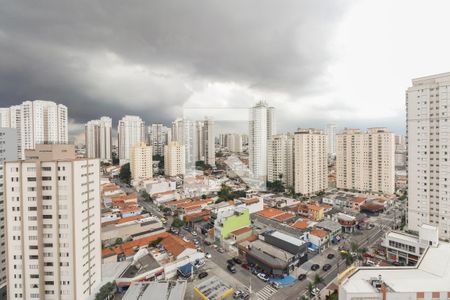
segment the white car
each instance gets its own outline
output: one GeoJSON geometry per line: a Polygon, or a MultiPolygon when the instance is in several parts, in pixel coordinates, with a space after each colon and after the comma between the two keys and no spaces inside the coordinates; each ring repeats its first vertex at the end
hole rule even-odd
{"type": "Polygon", "coordinates": [[[269,280],[267,275],[263,273],[258,273],[257,276],[258,278],[265,282],[267,282],[269,280]]]}
{"type": "Polygon", "coordinates": [[[196,231],[192,231],[192,235],[195,236],[197,236],[198,235],[196,231]]]}
{"type": "Polygon", "coordinates": [[[211,259],[210,258],[212,257],[210,253],[209,252],[205,254],[205,258],[211,259]]]}
{"type": "Polygon", "coordinates": [[[312,291],[312,295],[315,296],[319,295],[320,291],[320,288],[319,290],[316,286],[312,291]]]}

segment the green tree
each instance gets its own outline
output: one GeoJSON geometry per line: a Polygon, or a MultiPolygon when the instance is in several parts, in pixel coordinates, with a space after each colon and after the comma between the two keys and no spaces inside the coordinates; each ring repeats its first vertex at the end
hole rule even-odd
{"type": "Polygon", "coordinates": [[[171,226],[174,227],[180,228],[181,227],[185,224],[184,223],[180,218],[176,217],[177,218],[174,218],[171,226]]]}
{"type": "Polygon", "coordinates": [[[308,288],[308,293],[309,297],[312,297],[313,295],[313,291],[314,287],[312,283],[310,282],[309,282],[308,286],[307,290],[308,288]]]}
{"type": "Polygon", "coordinates": [[[357,243],[353,242],[349,245],[351,246],[351,250],[354,252],[357,252],[359,247],[357,243]]]}
{"type": "Polygon", "coordinates": [[[108,282],[100,288],[99,292],[95,295],[95,300],[104,300],[108,298],[109,296],[113,294],[116,289],[114,282],[108,282]]]}
{"type": "Polygon", "coordinates": [[[201,195],[202,200],[203,199],[207,199],[207,195],[206,194],[202,194],[204,195],[201,195]]]}
{"type": "Polygon", "coordinates": [[[118,244],[122,244],[123,243],[123,239],[119,237],[118,237],[115,242],[116,246],[118,244]]]}
{"type": "Polygon", "coordinates": [[[157,239],[153,241],[148,244],[149,247],[155,247],[164,239],[160,237],[157,238],[157,239]]]}
{"type": "Polygon", "coordinates": [[[121,181],[127,184],[130,184],[131,178],[130,164],[128,163],[123,165],[122,165],[120,170],[119,177],[121,181]]]}
{"type": "Polygon", "coordinates": [[[317,285],[321,283],[323,283],[324,280],[323,279],[320,275],[319,277],[319,274],[316,274],[314,278],[314,284],[317,285]]]}
{"type": "Polygon", "coordinates": [[[144,201],[148,202],[152,202],[153,200],[149,194],[144,190],[141,191],[141,196],[143,197],[144,201]]]}
{"type": "Polygon", "coordinates": [[[269,191],[277,193],[280,193],[285,191],[285,189],[284,185],[281,180],[276,180],[272,182],[268,181],[267,183],[267,187],[269,191]]]}

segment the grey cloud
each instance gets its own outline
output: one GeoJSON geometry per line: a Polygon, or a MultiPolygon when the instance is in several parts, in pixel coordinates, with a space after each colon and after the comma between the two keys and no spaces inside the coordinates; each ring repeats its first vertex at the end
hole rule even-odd
{"type": "Polygon", "coordinates": [[[167,122],[174,118],[192,92],[185,85],[194,86],[200,82],[233,82],[261,91],[273,91],[297,95],[314,91],[328,63],[333,59],[329,43],[339,21],[347,6],[346,2],[333,0],[327,1],[212,1],[208,0],[198,1],[64,1],[48,0],[27,2],[0,0],[0,83],[0,99],[2,107],[28,99],[51,99],[69,106],[70,116],[79,123],[104,115],[110,115],[116,120],[125,114],[140,114],[146,121],[167,122]],[[108,87],[97,88],[106,80],[93,69],[93,60],[108,53],[116,55],[125,64],[140,66],[149,72],[148,77],[141,77],[139,86],[133,86],[134,78],[108,79],[112,89],[108,94],[108,87]],[[125,91],[133,88],[133,98],[128,98],[120,92],[121,84],[125,91]]]}

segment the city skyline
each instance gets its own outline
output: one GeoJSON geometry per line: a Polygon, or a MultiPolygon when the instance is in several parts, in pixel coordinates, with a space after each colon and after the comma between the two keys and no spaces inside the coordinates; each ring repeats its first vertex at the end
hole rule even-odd
{"type": "Polygon", "coordinates": [[[252,16],[251,4],[234,3],[205,5],[202,9],[210,14],[199,14],[198,6],[187,3],[177,8],[163,2],[139,3],[126,14],[115,17],[115,12],[124,11],[117,2],[107,5],[73,3],[66,7],[48,2],[22,16],[19,12],[23,7],[17,3],[4,4],[0,17],[1,36],[0,47],[6,58],[0,64],[0,79],[11,84],[0,87],[2,107],[34,99],[46,99],[68,106],[72,113],[70,137],[82,135],[84,122],[106,115],[118,120],[121,114],[138,114],[147,123],[163,123],[167,125],[182,114],[183,107],[204,107],[205,103],[218,107],[242,105],[249,108],[260,99],[268,100],[284,116],[279,127],[285,131],[305,126],[323,128],[330,121],[346,127],[365,128],[383,125],[398,133],[404,133],[404,93],[412,78],[444,72],[450,68],[442,59],[449,48],[433,28],[446,28],[449,21],[442,16],[448,4],[436,1],[435,5],[423,6],[417,1],[376,2],[327,2],[327,9],[302,2],[290,2],[285,5],[260,3],[259,16],[252,16]],[[429,38],[434,40],[434,56],[428,56],[424,45],[415,45],[414,33],[426,33],[429,38]],[[83,21],[75,17],[65,16],[66,11],[85,13],[83,21]],[[182,12],[184,16],[176,21],[160,19],[163,15],[176,16],[182,12]],[[212,47],[215,36],[222,36],[226,44],[212,47]],[[36,33],[32,28],[55,28],[36,33]],[[147,11],[152,17],[146,18],[138,11],[147,11]],[[409,64],[412,59],[425,63],[409,64]],[[69,37],[77,37],[76,45],[69,37]],[[378,15],[384,22],[377,23],[378,15]],[[425,18],[427,22],[414,22],[425,18]],[[99,30],[83,30],[89,27],[99,30]]]}

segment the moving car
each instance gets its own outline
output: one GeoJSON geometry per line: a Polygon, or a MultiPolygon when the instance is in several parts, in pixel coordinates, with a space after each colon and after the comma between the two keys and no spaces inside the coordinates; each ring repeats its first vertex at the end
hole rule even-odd
{"type": "Polygon", "coordinates": [[[227,265],[227,269],[232,273],[236,273],[236,269],[235,269],[234,265],[227,265]]]}
{"type": "Polygon", "coordinates": [[[240,260],[238,257],[234,257],[233,259],[234,263],[238,264],[242,264],[241,258],[240,260]]]}
{"type": "Polygon", "coordinates": [[[269,279],[267,275],[263,273],[258,273],[257,276],[258,278],[265,282],[267,282],[269,279]]]}
{"type": "Polygon", "coordinates": [[[208,276],[208,273],[206,272],[201,272],[198,276],[199,280],[200,279],[204,278],[208,276]]]}
{"type": "Polygon", "coordinates": [[[280,283],[276,282],[272,282],[271,285],[273,287],[276,289],[280,289],[281,287],[280,283]]]}
{"type": "Polygon", "coordinates": [[[192,231],[192,233],[190,233],[194,236],[197,236],[198,235],[196,231],[192,231]]]}
{"type": "Polygon", "coordinates": [[[316,270],[320,269],[320,266],[318,264],[314,264],[311,266],[311,270],[313,271],[317,271],[316,270]]]}
{"type": "Polygon", "coordinates": [[[239,290],[235,290],[237,291],[234,291],[233,296],[234,299],[238,299],[241,298],[242,294],[243,294],[243,292],[239,290]]]}
{"type": "Polygon", "coordinates": [[[327,256],[328,259],[332,259],[336,256],[335,255],[331,253],[327,255],[327,256]]]}
{"type": "Polygon", "coordinates": [[[298,276],[298,280],[300,281],[304,281],[302,280],[306,279],[307,275],[306,277],[306,274],[301,274],[298,276]]]}
{"type": "Polygon", "coordinates": [[[325,264],[322,269],[324,270],[322,271],[327,271],[331,269],[332,266],[329,264],[325,264]]]}

